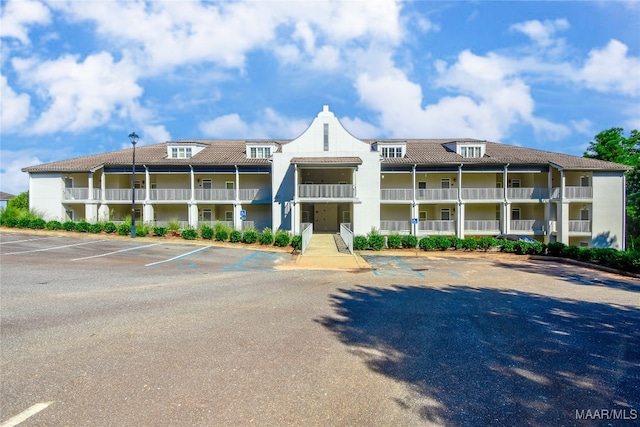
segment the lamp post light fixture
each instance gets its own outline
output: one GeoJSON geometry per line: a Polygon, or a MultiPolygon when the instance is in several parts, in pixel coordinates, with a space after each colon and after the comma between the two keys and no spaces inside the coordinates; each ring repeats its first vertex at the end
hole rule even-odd
{"type": "Polygon", "coordinates": [[[131,218],[131,238],[135,238],[136,234],[135,223],[135,171],[136,166],[135,161],[135,147],[139,137],[135,132],[131,132],[128,136],[133,146],[132,174],[132,195],[131,218]]]}

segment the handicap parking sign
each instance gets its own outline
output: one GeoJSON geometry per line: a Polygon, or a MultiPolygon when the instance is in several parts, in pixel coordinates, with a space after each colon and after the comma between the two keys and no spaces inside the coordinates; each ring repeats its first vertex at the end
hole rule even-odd
{"type": "Polygon", "coordinates": [[[418,222],[418,218],[412,218],[412,224],[417,224],[418,222]]]}
{"type": "Polygon", "coordinates": [[[245,219],[246,221],[246,210],[240,210],[240,220],[244,221],[245,219]]]}

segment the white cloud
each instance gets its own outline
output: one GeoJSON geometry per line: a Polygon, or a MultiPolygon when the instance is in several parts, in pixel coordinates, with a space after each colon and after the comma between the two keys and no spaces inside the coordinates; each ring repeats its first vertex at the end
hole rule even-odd
{"type": "Polygon", "coordinates": [[[21,171],[22,168],[43,163],[37,155],[31,150],[18,151],[0,150],[0,157],[2,160],[2,166],[0,169],[0,176],[1,190],[16,195],[29,189],[29,183],[28,174],[21,171]]]}
{"type": "Polygon", "coordinates": [[[134,105],[133,100],[142,94],[142,89],[136,82],[136,73],[130,62],[125,59],[115,64],[110,53],[102,53],[90,55],[83,62],[70,55],[66,55],[58,59],[39,62],[36,58],[13,60],[13,66],[19,74],[21,82],[38,94],[47,105],[28,132],[32,134],[46,134],[60,131],[77,132],[106,124],[116,115],[120,114],[118,110],[130,111],[134,105]]]}
{"type": "Polygon", "coordinates": [[[45,24],[49,23],[51,19],[49,9],[40,2],[31,0],[10,0],[3,5],[0,14],[0,21],[3,23],[0,26],[0,37],[15,38],[25,45],[30,43],[28,32],[28,27],[35,24],[45,24]]]}
{"type": "Polygon", "coordinates": [[[382,132],[379,128],[373,125],[358,118],[342,117],[340,121],[344,128],[352,135],[357,138],[362,139],[371,139],[376,138],[380,136],[382,132]]]}
{"type": "Polygon", "coordinates": [[[511,30],[523,33],[539,45],[546,47],[550,46],[556,42],[554,36],[559,31],[567,30],[570,26],[568,21],[565,19],[557,19],[555,20],[548,20],[542,21],[536,20],[532,20],[515,24],[510,27],[511,30]]]}
{"type": "Polygon", "coordinates": [[[588,87],[603,92],[609,92],[620,93],[629,96],[636,96],[640,95],[640,57],[633,57],[627,56],[628,51],[628,47],[619,41],[615,40],[611,40],[604,48],[591,50],[585,63],[583,68],[577,71],[575,78],[583,82],[588,87]]]}
{"type": "Polygon", "coordinates": [[[0,112],[0,127],[3,133],[9,133],[13,131],[21,130],[21,126],[27,121],[29,115],[30,101],[29,95],[25,93],[17,94],[8,84],[5,76],[0,75],[0,92],[2,95],[2,102],[0,102],[1,111],[0,112]]]}
{"type": "Polygon", "coordinates": [[[209,121],[200,124],[199,128],[205,136],[211,138],[246,139],[249,134],[251,139],[273,138],[271,139],[292,139],[301,134],[308,126],[308,119],[299,120],[283,116],[269,108],[265,108],[260,118],[252,122],[246,122],[236,113],[221,116],[209,121]]]}

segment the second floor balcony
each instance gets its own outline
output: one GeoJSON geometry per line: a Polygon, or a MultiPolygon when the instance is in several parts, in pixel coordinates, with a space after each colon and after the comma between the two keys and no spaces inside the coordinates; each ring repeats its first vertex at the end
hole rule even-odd
{"type": "Polygon", "coordinates": [[[301,198],[311,199],[315,198],[322,199],[348,199],[353,198],[355,194],[355,190],[353,184],[298,184],[298,197],[301,198]]]}
{"type": "MultiPolygon", "coordinates": [[[[149,200],[157,202],[187,202],[191,200],[192,192],[190,189],[163,189],[153,188],[149,190],[149,200]]],[[[232,189],[196,189],[193,193],[195,202],[217,202],[232,201],[236,199],[236,190],[232,189]]],[[[132,200],[132,189],[105,189],[103,193],[100,189],[92,189],[93,193],[93,200],[98,201],[103,200],[107,202],[127,202],[132,200]]],[[[89,188],[76,188],[63,188],[62,200],[66,202],[83,202],[89,200],[89,188]]],[[[270,196],[269,191],[252,188],[238,190],[238,197],[240,201],[269,200],[270,196]]],[[[136,201],[142,201],[146,200],[147,194],[147,190],[138,188],[135,191],[135,197],[136,201]]]]}

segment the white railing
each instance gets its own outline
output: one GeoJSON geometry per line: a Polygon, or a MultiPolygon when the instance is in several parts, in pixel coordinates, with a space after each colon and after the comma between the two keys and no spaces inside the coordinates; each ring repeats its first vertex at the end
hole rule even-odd
{"type": "Polygon", "coordinates": [[[443,232],[455,232],[455,221],[451,220],[428,220],[424,221],[418,221],[418,231],[443,232]]]}
{"type": "Polygon", "coordinates": [[[420,189],[416,190],[416,200],[428,200],[449,201],[453,201],[458,199],[458,188],[449,188],[447,189],[420,189]]]}
{"type": "Polygon", "coordinates": [[[350,224],[344,223],[343,222],[340,226],[340,235],[343,241],[347,247],[350,253],[353,253],[353,233],[350,228],[350,224]]]}
{"type": "Polygon", "coordinates": [[[592,187],[572,186],[565,186],[565,198],[570,199],[592,199],[592,187]]]}
{"type": "Polygon", "coordinates": [[[544,231],[544,224],[542,220],[510,220],[510,227],[511,231],[544,231]]]}
{"type": "Polygon", "coordinates": [[[385,220],[381,220],[380,225],[380,231],[397,231],[410,232],[411,228],[410,227],[410,221],[399,221],[385,220]]]}
{"type": "Polygon", "coordinates": [[[504,199],[504,189],[500,188],[462,188],[462,200],[481,200],[504,199]]]}
{"type": "Polygon", "coordinates": [[[494,232],[500,232],[500,220],[465,220],[464,227],[465,231],[471,231],[494,232]]]}
{"type": "Polygon", "coordinates": [[[223,200],[227,201],[231,200],[235,200],[235,189],[196,189],[194,195],[196,200],[204,200],[208,201],[215,200],[223,200]]]}
{"type": "Polygon", "coordinates": [[[507,188],[507,198],[511,200],[532,200],[549,199],[549,189],[541,187],[523,187],[521,188],[507,188]]]}
{"type": "Polygon", "coordinates": [[[150,196],[150,200],[159,201],[185,201],[190,200],[191,196],[191,191],[188,189],[150,189],[149,192],[150,196]]]}
{"type": "Polygon", "coordinates": [[[89,190],[90,189],[86,188],[75,187],[77,188],[63,188],[63,200],[88,200],[89,190]]]}
{"type": "Polygon", "coordinates": [[[204,225],[206,225],[212,228],[213,228],[218,224],[222,225],[228,228],[229,229],[233,230],[234,226],[233,221],[213,220],[199,220],[197,224],[198,228],[204,225]]]}
{"type": "Polygon", "coordinates": [[[261,230],[257,230],[255,227],[255,221],[241,221],[241,229],[244,230],[252,228],[259,232],[263,231],[261,230]]]}
{"type": "Polygon", "coordinates": [[[182,230],[188,229],[191,228],[189,222],[190,221],[174,220],[171,220],[167,221],[154,221],[144,222],[151,226],[166,227],[168,227],[169,224],[174,225],[178,225],[178,227],[182,230]]]}
{"type": "Polygon", "coordinates": [[[250,200],[248,201],[256,200],[258,197],[259,189],[239,189],[239,196],[238,196],[240,200],[250,200]]]}
{"type": "Polygon", "coordinates": [[[298,187],[298,197],[303,198],[350,198],[354,197],[354,188],[352,184],[300,184],[298,187]]]}
{"type": "Polygon", "coordinates": [[[381,200],[403,200],[401,201],[409,200],[413,200],[413,189],[381,189],[381,200]]]}
{"type": "Polygon", "coordinates": [[[311,223],[301,223],[302,229],[301,253],[304,254],[310,242],[313,235],[313,224],[311,223]]]}
{"type": "MultiPolygon", "coordinates": [[[[105,200],[112,201],[130,201],[132,198],[132,189],[105,189],[105,200]]],[[[144,189],[136,189],[135,193],[136,201],[144,201],[146,197],[144,189]]]]}
{"type": "Polygon", "coordinates": [[[586,233],[591,232],[591,221],[589,220],[570,220],[569,223],[569,232],[579,232],[586,233]]]}

